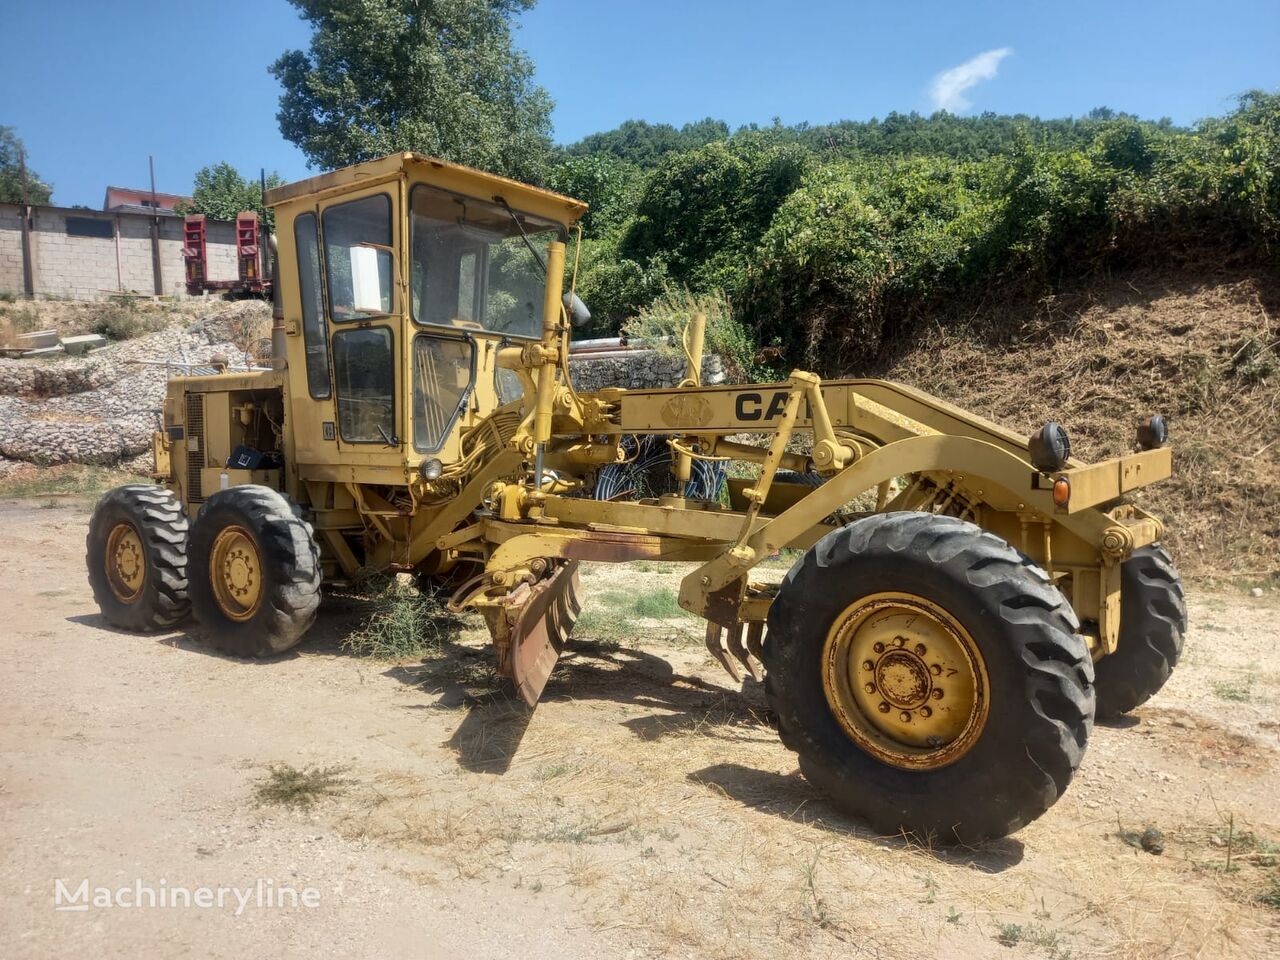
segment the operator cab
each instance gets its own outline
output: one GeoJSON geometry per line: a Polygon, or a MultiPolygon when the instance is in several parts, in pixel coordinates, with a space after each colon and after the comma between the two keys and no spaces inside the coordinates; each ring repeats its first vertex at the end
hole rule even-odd
{"type": "Polygon", "coordinates": [[[407,152],[367,162],[270,191],[267,200],[277,211],[280,255],[280,282],[288,342],[294,416],[314,422],[314,429],[298,430],[298,465],[349,462],[353,454],[368,463],[397,461],[408,466],[432,455],[448,463],[460,457],[459,434],[503,404],[520,398],[520,382],[513,372],[497,369],[497,348],[539,338],[542,326],[548,244],[567,240],[569,231],[586,209],[585,204],[517,182],[407,152]]]}

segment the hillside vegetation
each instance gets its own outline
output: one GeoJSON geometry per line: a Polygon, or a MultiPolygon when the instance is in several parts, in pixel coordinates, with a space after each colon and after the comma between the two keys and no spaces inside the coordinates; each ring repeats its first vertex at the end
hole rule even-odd
{"type": "Polygon", "coordinates": [[[594,333],[609,334],[674,287],[698,294],[723,293],[754,343],[758,364],[803,363],[829,373],[883,357],[885,349],[924,320],[1003,297],[1044,294],[1066,281],[1116,267],[1229,260],[1274,265],[1280,226],[1280,95],[1255,92],[1242,96],[1235,110],[1186,129],[1098,109],[1085,118],[1045,121],[1024,117],[889,116],[886,120],[818,126],[745,128],[734,133],[715,119],[677,128],[634,121],[562,149],[547,178],[549,186],[590,202],[577,287],[596,315],[594,333]]]}
{"type": "Polygon", "coordinates": [[[741,377],[781,377],[794,364],[832,375],[882,376],[904,381],[1027,433],[1052,417],[1067,425],[1079,454],[1092,460],[1133,450],[1135,425],[1154,411],[1171,417],[1176,478],[1141,495],[1143,504],[1168,521],[1168,540],[1186,573],[1280,582],[1280,336],[1280,95],[1249,93],[1231,112],[1187,129],[1099,110],[1082,119],[893,115],[880,122],[730,130],[714,119],[677,128],[634,121],[562,149],[549,185],[590,202],[577,287],[595,313],[593,334],[673,332],[694,308],[710,315],[709,335],[741,377]]]}

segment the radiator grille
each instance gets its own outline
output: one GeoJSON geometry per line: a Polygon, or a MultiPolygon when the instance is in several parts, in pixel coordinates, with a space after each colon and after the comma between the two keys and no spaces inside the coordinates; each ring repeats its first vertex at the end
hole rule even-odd
{"type": "Polygon", "coordinates": [[[187,476],[188,501],[194,503],[204,501],[201,480],[205,457],[204,395],[189,393],[186,397],[187,476]]]}

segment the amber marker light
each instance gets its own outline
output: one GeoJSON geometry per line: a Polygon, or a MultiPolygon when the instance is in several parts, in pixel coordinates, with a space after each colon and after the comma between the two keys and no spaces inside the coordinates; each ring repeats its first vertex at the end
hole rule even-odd
{"type": "Polygon", "coordinates": [[[1068,505],[1070,498],[1070,482],[1068,478],[1064,476],[1060,476],[1055,481],[1052,490],[1052,499],[1056,506],[1064,508],[1068,505]]]}

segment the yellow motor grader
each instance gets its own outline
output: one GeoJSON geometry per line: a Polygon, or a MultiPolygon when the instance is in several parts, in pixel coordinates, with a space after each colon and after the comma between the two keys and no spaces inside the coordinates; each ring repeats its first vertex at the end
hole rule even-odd
{"type": "Polygon", "coordinates": [[[810,780],[876,829],[967,842],[1005,835],[1040,815],[1062,794],[1080,762],[1095,716],[1132,710],[1161,687],[1179,657],[1186,620],[1181,583],[1161,543],[1162,523],[1132,503],[1129,493],[1171,475],[1164,419],[1138,424],[1134,453],[1090,465],[1071,458],[1066,431],[1050,422],[1028,439],[907,386],[871,379],[825,380],[798,370],[782,383],[702,385],[703,317],[691,316],[684,338],[688,377],[673,389],[576,391],[568,366],[572,320],[585,314],[565,261],[584,203],[418,154],[403,152],[269,191],[279,231],[272,368],[172,378],[154,444],[156,485],[125,485],[102,497],[86,538],[90,581],[106,620],[124,629],[166,630],[193,613],[214,645],[237,657],[272,657],[298,644],[315,619],[323,585],[370,571],[409,571],[452,590],[450,604],[484,616],[500,668],[530,706],[536,703],[577,618],[580,562],[681,561],[680,606],[706,619],[707,648],[734,678],[762,681],[782,738],[810,780]],[[672,493],[624,501],[594,497],[597,478],[626,461],[638,438],[670,448],[672,493]],[[752,568],[786,547],[800,556],[781,583],[755,582],[752,568]],[[727,492],[691,482],[699,468],[729,461],[741,465],[727,492]]]}

